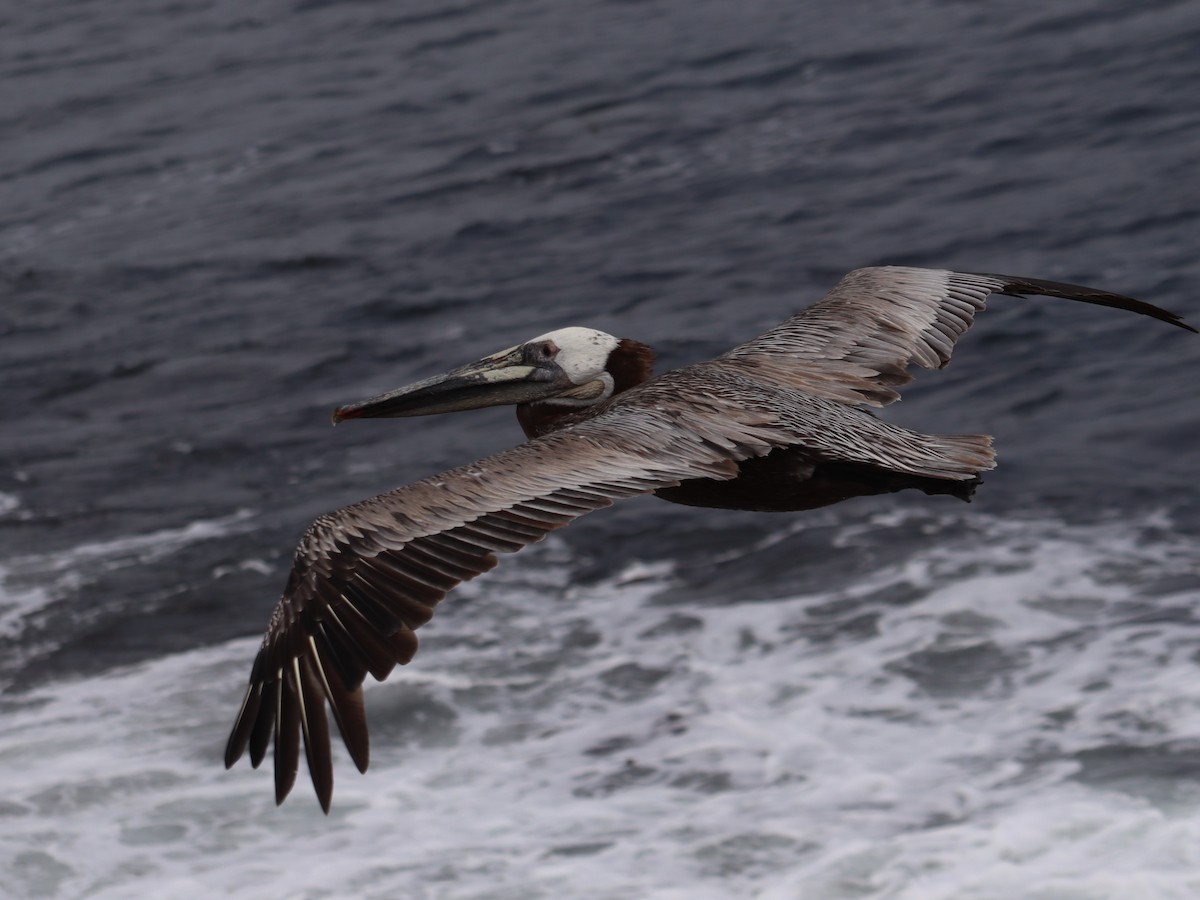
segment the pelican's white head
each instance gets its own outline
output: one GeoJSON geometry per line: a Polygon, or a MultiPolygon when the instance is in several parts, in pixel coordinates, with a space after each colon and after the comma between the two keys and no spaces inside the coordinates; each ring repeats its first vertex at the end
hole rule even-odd
{"type": "Polygon", "coordinates": [[[528,341],[526,345],[546,344],[556,348],[554,358],[559,367],[563,370],[574,384],[584,384],[606,373],[609,357],[620,344],[620,340],[609,334],[598,330],[576,326],[570,326],[546,333],[528,341]]]}
{"type": "Polygon", "coordinates": [[[519,348],[527,356],[533,356],[558,369],[569,383],[560,391],[539,400],[555,406],[582,407],[598,403],[612,395],[614,386],[613,377],[607,370],[610,357],[620,344],[620,340],[605,332],[583,327],[573,326],[555,330],[532,339],[519,348]]]}

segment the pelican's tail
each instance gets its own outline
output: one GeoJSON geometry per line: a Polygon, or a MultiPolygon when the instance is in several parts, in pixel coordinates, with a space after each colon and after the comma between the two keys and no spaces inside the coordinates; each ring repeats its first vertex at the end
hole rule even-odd
{"type": "Polygon", "coordinates": [[[991,437],[986,435],[947,435],[927,434],[887,423],[867,411],[820,398],[780,391],[778,397],[778,425],[791,439],[788,445],[804,449],[816,460],[827,463],[838,462],[863,464],[897,474],[955,481],[967,481],[996,466],[991,437]]]}
{"type": "Polygon", "coordinates": [[[888,427],[888,433],[893,439],[887,447],[888,463],[831,462],[818,467],[815,475],[820,479],[863,485],[855,494],[895,492],[907,489],[919,490],[929,495],[947,495],[969,502],[980,483],[982,474],[996,466],[992,437],[985,435],[933,435],[888,427]],[[898,435],[904,440],[894,440],[898,435]]]}
{"type": "MultiPolygon", "coordinates": [[[[885,466],[838,462],[818,467],[816,474],[820,479],[860,483],[864,486],[855,493],[882,493],[913,489],[921,491],[928,495],[947,495],[969,502],[982,480],[980,475],[996,466],[992,437],[985,435],[930,435],[906,430],[903,447],[890,464],[885,466]]],[[[893,445],[890,449],[898,452],[900,447],[893,445]]]]}
{"type": "Polygon", "coordinates": [[[985,435],[927,435],[915,433],[923,440],[924,449],[928,452],[928,460],[922,460],[916,469],[917,473],[937,479],[946,479],[961,481],[978,478],[981,473],[996,468],[995,453],[991,436],[985,435]]]}

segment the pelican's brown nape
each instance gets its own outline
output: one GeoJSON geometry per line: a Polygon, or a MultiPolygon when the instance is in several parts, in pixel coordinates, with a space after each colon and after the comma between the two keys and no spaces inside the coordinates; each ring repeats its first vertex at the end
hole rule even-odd
{"type": "Polygon", "coordinates": [[[1196,332],[1178,317],[1146,302],[1094,289],[1026,278],[882,266],[851,271],[823,300],[721,357],[651,377],[653,352],[644,344],[584,328],[564,328],[409,387],[337,410],[334,419],[428,414],[513,403],[529,441],[504,452],[318,517],[300,540],[289,579],[269,624],[226,750],[229,767],[248,749],[256,768],[274,739],[276,800],[281,803],[295,783],[302,739],[318,800],[328,812],[333,782],[327,705],[360,772],[369,764],[362,684],[367,672],[380,681],[417,652],[416,632],[451,588],[496,566],[496,552],[514,552],[583,515],[625,497],[648,493],[689,505],[780,511],[810,509],[852,497],[911,488],[968,499],[983,472],[995,467],[991,438],[983,435],[927,435],[883,423],[862,408],[892,403],[911,376],[909,366],[944,368],[956,343],[992,294],[1049,296],[1129,310],[1196,332]]]}

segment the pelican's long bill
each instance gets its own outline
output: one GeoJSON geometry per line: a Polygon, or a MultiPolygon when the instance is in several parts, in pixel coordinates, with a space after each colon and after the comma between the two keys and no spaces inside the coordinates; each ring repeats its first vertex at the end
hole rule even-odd
{"type": "Polygon", "coordinates": [[[354,418],[416,416],[437,414],[492,406],[528,403],[549,398],[572,386],[565,374],[551,358],[539,358],[528,350],[528,345],[520,345],[453,370],[336,410],[331,417],[334,424],[354,418]]]}

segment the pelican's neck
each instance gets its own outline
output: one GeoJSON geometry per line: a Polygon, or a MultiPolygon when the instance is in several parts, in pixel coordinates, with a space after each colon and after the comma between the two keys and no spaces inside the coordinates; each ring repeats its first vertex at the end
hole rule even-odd
{"type": "Polygon", "coordinates": [[[622,339],[615,350],[609,356],[605,369],[613,378],[613,392],[614,396],[652,378],[656,354],[650,346],[631,339],[622,339]]]}

